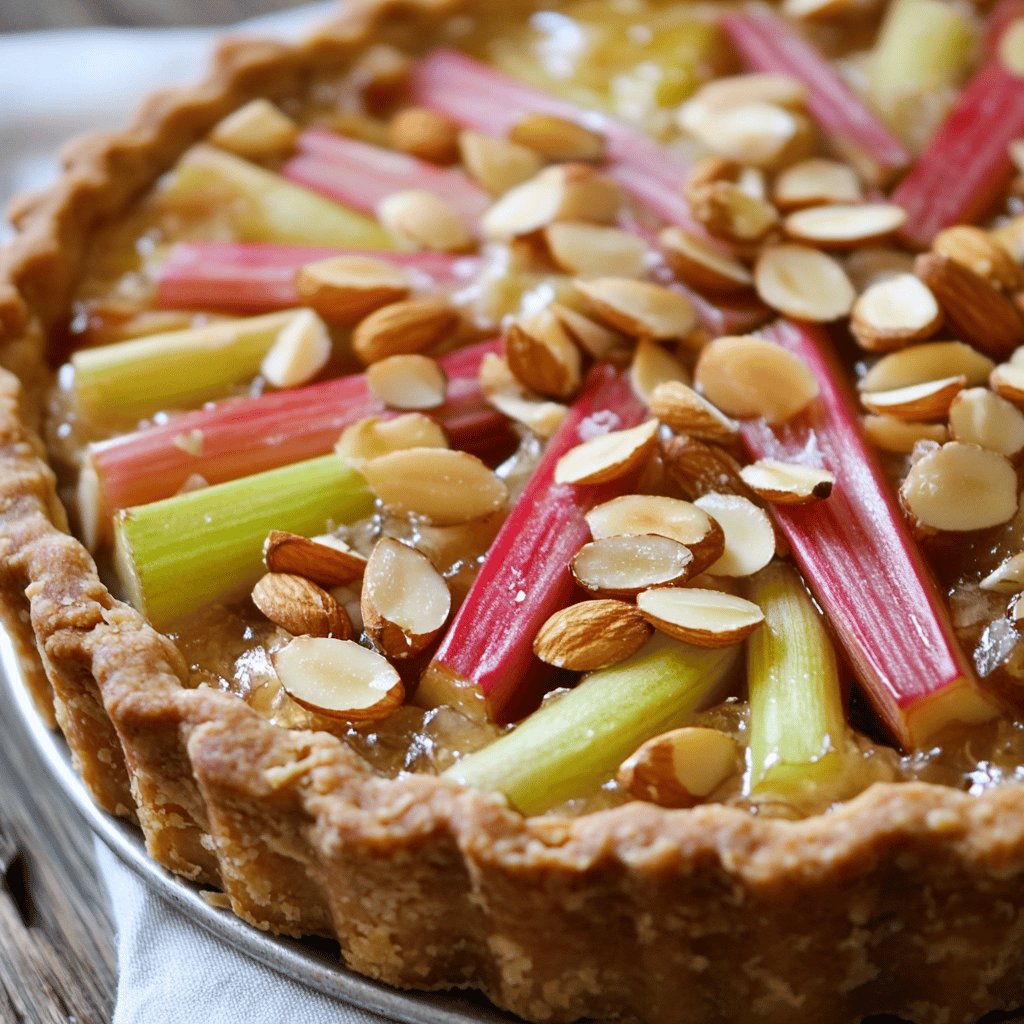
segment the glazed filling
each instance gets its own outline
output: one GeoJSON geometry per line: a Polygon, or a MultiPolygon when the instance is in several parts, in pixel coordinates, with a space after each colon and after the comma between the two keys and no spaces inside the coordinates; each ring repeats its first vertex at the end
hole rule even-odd
{"type": "Polygon", "coordinates": [[[1017,459],[1024,446],[1024,223],[1013,162],[1024,175],[1024,22],[1004,3],[986,19],[944,0],[898,0],[881,12],[841,0],[787,0],[780,11],[584,0],[540,8],[518,28],[455,19],[447,46],[413,56],[379,45],[339,79],[316,82],[302,99],[258,98],[213,127],[129,214],[96,237],[64,341],[47,432],[87,542],[116,590],[181,646],[194,684],[228,690],[281,727],[330,729],[385,775],[427,771],[499,793],[523,813],[582,813],[636,798],[678,808],[715,800],[785,817],[821,812],[878,781],[921,779],[978,791],[1024,772],[1020,685],[1024,677],[1024,529],[1017,459]]]}

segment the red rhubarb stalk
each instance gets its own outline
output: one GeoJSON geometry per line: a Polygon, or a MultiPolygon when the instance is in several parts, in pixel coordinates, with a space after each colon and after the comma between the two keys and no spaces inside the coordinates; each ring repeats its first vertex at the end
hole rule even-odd
{"type": "Polygon", "coordinates": [[[302,133],[297,140],[297,155],[284,164],[281,172],[283,176],[355,209],[373,214],[381,201],[393,193],[411,189],[425,189],[447,199],[472,225],[492,202],[492,198],[459,170],[442,168],[404,153],[379,147],[319,128],[313,128],[302,133]]]}
{"type": "Polygon", "coordinates": [[[160,307],[172,309],[207,309],[246,313],[256,313],[291,308],[303,304],[294,282],[298,270],[307,263],[338,256],[350,255],[369,256],[406,268],[423,277],[424,288],[434,285],[442,287],[470,280],[479,269],[479,261],[472,257],[436,252],[409,253],[284,245],[269,243],[190,242],[176,244],[158,273],[157,302],[160,307]]]}
{"type": "Polygon", "coordinates": [[[766,336],[798,356],[815,374],[822,392],[806,416],[788,426],[773,428],[762,420],[746,421],[741,432],[750,456],[824,465],[837,475],[830,499],[805,505],[775,505],[774,513],[796,560],[826,614],[872,704],[896,740],[910,750],[924,747],[946,726],[955,721],[973,722],[991,718],[995,710],[979,689],[955,637],[942,600],[861,431],[856,408],[829,353],[828,339],[818,328],[781,321],[765,331],[766,336]]]}
{"type": "Polygon", "coordinates": [[[996,56],[998,49],[999,41],[1006,30],[1015,21],[1024,19],[1024,0],[1001,0],[989,13],[986,19],[984,40],[986,53],[990,56],[996,56]]]}
{"type": "Polygon", "coordinates": [[[884,185],[910,163],[910,154],[904,146],[846,85],[832,66],[818,50],[804,39],[790,23],[765,9],[729,13],[721,18],[721,23],[749,70],[784,73],[803,82],[808,88],[808,108],[822,130],[823,135],[845,158],[855,165],[870,184],[884,185]]]}
{"type": "Polygon", "coordinates": [[[591,536],[584,515],[595,505],[621,493],[623,481],[581,487],[554,484],[554,470],[561,456],[584,440],[610,430],[633,427],[644,420],[647,410],[635,395],[628,381],[606,364],[594,367],[579,398],[572,406],[491,547],[479,573],[440,646],[422,685],[425,691],[437,686],[436,694],[470,685],[485,696],[490,718],[500,722],[514,721],[533,710],[550,685],[552,669],[533,656],[532,643],[542,624],[554,613],[572,602],[577,587],[568,569],[570,559],[591,536]]]}
{"type": "MultiPolygon", "coordinates": [[[[167,422],[89,446],[83,478],[84,504],[95,510],[96,539],[102,539],[114,510],[144,504],[176,494],[191,477],[198,475],[212,485],[330,452],[344,427],[368,415],[391,415],[370,395],[364,374],[358,374],[249,399],[229,400],[174,417],[167,422]]],[[[485,354],[501,350],[497,340],[476,344],[442,357],[439,361],[448,378],[447,402],[432,414],[446,428],[454,447],[487,454],[507,432],[506,420],[487,405],[479,385],[479,366],[485,354]]]]}

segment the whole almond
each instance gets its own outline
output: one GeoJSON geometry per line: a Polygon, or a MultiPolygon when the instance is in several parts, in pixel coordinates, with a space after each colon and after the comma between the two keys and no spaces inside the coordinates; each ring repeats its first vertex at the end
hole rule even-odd
{"type": "Polygon", "coordinates": [[[445,165],[455,163],[459,158],[458,136],[460,127],[444,115],[432,109],[413,106],[400,111],[391,118],[388,125],[389,140],[394,148],[430,162],[445,165]]]}
{"type": "Polygon", "coordinates": [[[580,386],[582,363],[581,353],[554,313],[546,309],[525,320],[511,322],[505,336],[505,350],[509,368],[522,384],[541,395],[553,398],[566,398],[574,394],[580,386]]]}
{"type": "Polygon", "coordinates": [[[266,617],[293,636],[305,635],[317,637],[331,637],[345,641],[352,636],[352,626],[344,607],[328,592],[306,577],[286,573],[269,572],[255,584],[252,593],[252,601],[266,617]]]}
{"type": "Polygon", "coordinates": [[[285,531],[271,530],[264,544],[264,560],[272,575],[288,574],[305,578],[325,588],[344,586],[361,577],[366,565],[366,558],[330,538],[312,539],[285,531]]]}
{"type": "Polygon", "coordinates": [[[1008,252],[987,232],[975,226],[957,225],[938,232],[932,243],[932,251],[949,258],[987,280],[992,284],[1007,291],[1013,291],[1021,286],[1021,269],[1008,252]]]}
{"type": "Polygon", "coordinates": [[[652,631],[634,605],[615,599],[583,601],[556,612],[544,624],[534,640],[533,649],[539,659],[554,666],[574,671],[592,671],[617,663],[635,653],[650,636],[652,631]]]}
{"type": "Polygon", "coordinates": [[[736,459],[723,449],[690,436],[674,436],[662,442],[662,450],[667,472],[686,498],[695,499],[712,492],[746,495],[750,493],[740,476],[740,465],[736,459]]]}
{"type": "Polygon", "coordinates": [[[459,315],[446,300],[438,298],[415,298],[392,303],[377,310],[362,320],[354,330],[352,338],[353,349],[362,362],[367,365],[392,355],[422,353],[447,339],[459,326],[459,315]]]}

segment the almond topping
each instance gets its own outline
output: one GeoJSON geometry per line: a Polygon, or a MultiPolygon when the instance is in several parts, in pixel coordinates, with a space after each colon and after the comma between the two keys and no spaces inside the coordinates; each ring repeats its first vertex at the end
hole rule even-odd
{"type": "Polygon", "coordinates": [[[688,383],[690,376],[682,363],[670,352],[658,343],[647,338],[641,338],[637,344],[630,367],[630,380],[634,391],[646,404],[650,405],[655,391],[661,385],[668,382],[688,383]]]}
{"type": "Polygon", "coordinates": [[[404,699],[404,687],[396,670],[380,655],[350,640],[298,637],[272,655],[274,666],[283,687],[292,699],[310,711],[340,720],[358,722],[379,720],[388,716],[400,707],[404,699]]]}
{"type": "Polygon", "coordinates": [[[445,340],[456,331],[459,324],[459,316],[446,300],[437,298],[405,299],[380,308],[361,321],[353,333],[352,340],[354,351],[365,365],[389,356],[424,352],[445,340]]]}
{"type": "Polygon", "coordinates": [[[1007,558],[994,570],[981,580],[979,584],[980,588],[985,590],[1003,593],[1016,593],[1024,589],[1024,553],[1018,553],[1007,558]]]}
{"type": "Polygon", "coordinates": [[[740,477],[740,465],[732,455],[716,445],[706,443],[688,435],[671,437],[662,443],[662,450],[666,471],[685,497],[695,498],[712,491],[747,494],[748,490],[740,477]]]}
{"type": "Polygon", "coordinates": [[[804,246],[787,244],[767,248],[761,254],[755,267],[754,277],[757,293],[766,304],[790,317],[817,322],[826,322],[848,315],[856,297],[852,284],[839,263],[825,253],[804,246]]]}
{"type": "Polygon", "coordinates": [[[759,102],[799,110],[805,106],[807,98],[807,87],[799,80],[783,73],[761,72],[718,77],[704,84],[692,97],[692,101],[708,111],[715,112],[759,102]]]}
{"type": "Polygon", "coordinates": [[[416,447],[394,452],[369,461],[360,468],[370,487],[386,506],[400,513],[410,513],[426,517],[435,526],[455,525],[485,516],[505,506],[508,496],[507,486],[480,460],[467,452],[444,449],[416,447]]]}
{"type": "Polygon", "coordinates": [[[855,0],[783,0],[782,11],[787,17],[808,22],[825,21],[846,16],[853,12],[857,5],[855,0]]]}
{"type": "Polygon", "coordinates": [[[655,535],[619,535],[592,541],[584,545],[573,558],[570,568],[575,579],[585,590],[604,596],[631,597],[648,588],[683,582],[691,576],[693,571],[693,556],[687,547],[672,539],[655,535]]]}
{"type": "Polygon", "coordinates": [[[1024,413],[1008,400],[983,388],[972,388],[957,395],[949,410],[950,432],[955,440],[973,444],[1012,458],[1024,449],[1024,413]]]}
{"type": "Polygon", "coordinates": [[[648,282],[616,277],[601,277],[588,280],[575,280],[575,287],[584,296],[600,317],[612,326],[636,337],[646,337],[658,340],[676,340],[686,338],[696,325],[696,318],[692,305],[686,297],[668,288],[648,282]]]}
{"type": "Polygon", "coordinates": [[[617,228],[592,224],[584,221],[560,221],[549,225],[543,230],[551,257],[559,268],[572,275],[605,275],[630,278],[642,277],[646,274],[648,247],[640,237],[617,228]]]}
{"type": "Polygon", "coordinates": [[[222,148],[249,159],[262,159],[287,155],[293,147],[299,132],[299,126],[268,99],[260,98],[249,102],[219,122],[210,133],[209,141],[222,148]]]}
{"type": "Polygon", "coordinates": [[[447,621],[451,608],[451,595],[447,583],[425,555],[413,547],[389,537],[383,537],[376,544],[367,563],[361,594],[361,613],[366,633],[387,656],[398,659],[415,655],[427,647],[447,621]]]}
{"type": "Polygon", "coordinates": [[[388,125],[388,136],[392,147],[427,161],[443,165],[455,163],[459,158],[459,130],[458,125],[437,111],[422,107],[408,107],[393,116],[388,125]]]}
{"type": "Polygon", "coordinates": [[[449,448],[448,439],[442,427],[435,421],[420,413],[412,412],[389,419],[383,419],[376,416],[366,417],[345,428],[335,446],[336,452],[346,460],[357,464],[399,450],[415,447],[449,448]]]}
{"type": "Polygon", "coordinates": [[[888,351],[927,337],[936,331],[942,321],[942,313],[934,296],[924,283],[912,274],[900,274],[874,283],[858,298],[853,307],[851,329],[861,346],[870,351],[888,351]]]}
{"type": "Polygon", "coordinates": [[[682,120],[686,129],[705,147],[716,154],[758,167],[773,168],[807,155],[812,148],[813,134],[806,116],[773,103],[754,100],[715,111],[707,110],[706,106],[688,108],[682,120]],[[696,113],[703,108],[705,114],[696,113]]]}
{"type": "Polygon", "coordinates": [[[786,233],[799,242],[811,245],[819,245],[835,249],[852,248],[886,238],[905,223],[908,215],[900,206],[882,203],[855,203],[816,206],[794,212],[787,216],[783,225],[786,233]]]}
{"type": "Polygon", "coordinates": [[[305,265],[297,274],[296,282],[300,298],[322,316],[335,323],[354,324],[377,309],[405,298],[410,291],[411,281],[406,271],[383,260],[361,256],[349,255],[330,258],[305,265]]]}
{"type": "Polygon", "coordinates": [[[466,130],[460,134],[458,142],[463,164],[467,172],[475,181],[492,194],[500,195],[532,178],[541,171],[543,165],[540,156],[526,147],[472,130],[466,130]]]}
{"type": "Polygon", "coordinates": [[[998,56],[1000,61],[1006,69],[1015,75],[1024,77],[1024,17],[1018,17],[1005,28],[1000,37],[998,44],[998,56]]]}
{"type": "Polygon", "coordinates": [[[717,181],[701,186],[688,186],[687,195],[694,218],[705,227],[710,234],[730,242],[745,243],[760,241],[778,224],[778,214],[774,207],[767,201],[751,195],[739,185],[726,181],[717,181]]]}
{"type": "Polygon", "coordinates": [[[1024,406],[1024,365],[1013,362],[998,365],[992,371],[989,378],[989,383],[993,391],[1004,398],[1018,405],[1024,406]]]}
{"type": "Polygon", "coordinates": [[[284,531],[271,530],[264,544],[264,560],[272,575],[288,574],[305,578],[324,588],[332,588],[346,585],[362,577],[367,560],[332,536],[325,536],[312,539],[284,531]]]}
{"type": "Polygon", "coordinates": [[[737,437],[739,425],[724,414],[716,407],[684,383],[676,382],[664,382],[655,388],[650,404],[652,414],[672,430],[705,440],[717,442],[731,442],[737,437]]]}
{"type": "Polygon", "coordinates": [[[566,406],[558,403],[534,400],[527,397],[520,383],[512,373],[504,359],[493,353],[487,353],[481,363],[480,372],[481,385],[488,402],[498,411],[509,418],[524,425],[539,437],[546,439],[552,437],[562,422],[567,412],[566,406]]]}
{"type": "Polygon", "coordinates": [[[678,278],[698,290],[716,293],[729,293],[753,287],[753,277],[746,267],[727,253],[716,248],[703,239],[676,227],[667,227],[660,232],[658,240],[667,262],[678,278]]]}
{"type": "Polygon", "coordinates": [[[694,503],[718,522],[725,534],[725,549],[720,559],[706,570],[711,576],[745,577],[757,572],[768,564],[775,555],[776,541],[771,521],[764,510],[740,495],[711,492],[698,498],[694,503]]]}
{"type": "Polygon", "coordinates": [[[560,303],[554,302],[548,307],[558,318],[562,325],[572,338],[588,355],[599,361],[611,359],[626,348],[629,342],[623,335],[560,303]]]}
{"type": "Polygon", "coordinates": [[[861,401],[866,408],[874,413],[891,415],[907,421],[924,421],[944,419],[947,415],[954,399],[966,385],[966,378],[961,375],[885,391],[861,393],[861,401]]]}
{"type": "Polygon", "coordinates": [[[292,635],[331,636],[341,640],[347,640],[352,634],[351,623],[343,606],[328,592],[304,576],[270,571],[255,584],[252,593],[253,604],[271,621],[292,635]]]}
{"type": "Polygon", "coordinates": [[[807,465],[788,463],[770,459],[761,459],[754,463],[743,467],[740,472],[741,478],[763,500],[777,504],[801,504],[828,498],[832,491],[835,481],[834,474],[823,468],[807,465]]]}
{"type": "Polygon", "coordinates": [[[544,624],[534,640],[533,651],[540,660],[560,668],[582,672],[600,669],[623,660],[637,651],[651,635],[651,628],[632,604],[613,599],[583,601],[556,612],[544,624]]]}
{"type": "Polygon", "coordinates": [[[719,730],[700,727],[685,727],[658,736],[646,742],[621,765],[618,774],[619,784],[636,799],[648,801],[664,807],[686,808],[698,805],[740,770],[740,754],[735,739],[719,730]]]}
{"type": "Polygon", "coordinates": [[[290,388],[311,380],[328,363],[332,348],[330,335],[324,322],[312,310],[301,310],[285,325],[264,357],[261,364],[261,374],[270,385],[277,388],[290,388]]]}
{"type": "Polygon", "coordinates": [[[912,275],[914,271],[914,256],[904,250],[883,246],[868,246],[851,251],[845,259],[845,268],[848,276],[858,292],[862,292],[872,285],[892,277],[905,274],[912,275]]]}
{"type": "Polygon", "coordinates": [[[857,386],[862,390],[873,392],[889,390],[955,376],[964,376],[967,386],[977,386],[986,382],[994,366],[993,361],[962,342],[927,342],[882,357],[864,376],[857,386]]]}
{"type": "Polygon", "coordinates": [[[411,189],[389,195],[378,204],[377,215],[381,224],[396,237],[418,249],[458,252],[468,250],[473,244],[473,237],[459,211],[442,197],[423,189],[411,189]]]}
{"type": "Polygon", "coordinates": [[[603,159],[605,147],[604,137],[576,122],[553,115],[541,113],[531,113],[522,118],[510,128],[508,135],[510,142],[527,147],[551,162],[577,161],[582,162],[595,162],[603,159]]]}
{"type": "Polygon", "coordinates": [[[950,442],[918,459],[911,467],[900,491],[904,504],[920,525],[940,531],[975,531],[1008,522],[1018,509],[1017,477],[1012,465],[1004,456],[973,445],[950,442]]]}
{"type": "Polygon", "coordinates": [[[677,639],[702,647],[715,648],[729,646],[740,642],[764,622],[763,612],[756,604],[730,594],[706,589],[665,587],[645,591],[637,596],[637,607],[644,618],[660,631],[677,639]]]}
{"type": "Polygon", "coordinates": [[[864,418],[865,433],[872,444],[881,450],[897,454],[910,454],[920,440],[943,444],[948,440],[948,430],[944,424],[932,423],[912,423],[887,415],[869,415],[864,418]]]}
{"type": "MultiPolygon", "coordinates": [[[[1007,615],[1016,629],[1020,632],[1024,631],[1024,593],[1018,593],[1011,601],[1007,610],[1007,615]]],[[[1024,60],[1021,60],[1021,73],[1024,74],[1024,60]]]]}
{"type": "Polygon", "coordinates": [[[561,457],[556,466],[554,477],[557,484],[596,484],[619,478],[639,468],[649,458],[656,444],[658,425],[657,421],[652,419],[634,428],[613,431],[592,438],[573,448],[561,457]]]}
{"type": "Polygon", "coordinates": [[[987,232],[977,227],[966,225],[958,225],[939,231],[932,243],[933,251],[949,258],[984,278],[994,285],[1008,291],[1013,291],[1021,286],[1021,270],[1009,253],[987,232]]]}
{"type": "Polygon", "coordinates": [[[387,357],[372,364],[367,368],[366,379],[369,393],[389,408],[404,410],[425,410],[439,407],[446,400],[447,380],[443,371],[435,360],[420,354],[406,354],[387,357]]]}
{"type": "Polygon", "coordinates": [[[567,398],[578,390],[581,382],[582,362],[580,351],[567,333],[558,317],[547,308],[525,320],[511,322],[505,336],[505,352],[508,365],[515,377],[531,390],[548,397],[567,398]]]}
{"type": "Polygon", "coordinates": [[[819,394],[817,382],[810,370],[799,358],[781,347],[763,339],[751,336],[717,338],[702,350],[695,371],[695,380],[708,399],[728,415],[743,417],[762,416],[773,425],[784,423],[804,410],[819,394]]]}

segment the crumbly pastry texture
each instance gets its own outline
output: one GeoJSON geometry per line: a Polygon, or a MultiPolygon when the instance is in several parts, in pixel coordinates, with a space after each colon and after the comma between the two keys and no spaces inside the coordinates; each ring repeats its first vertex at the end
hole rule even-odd
{"type": "Polygon", "coordinates": [[[71,536],[35,429],[49,332],[65,316],[92,231],[119,214],[213,124],[250,97],[295,94],[313,75],[344,66],[370,39],[418,40],[457,7],[451,0],[363,3],[301,45],[231,39],[220,48],[212,73],[198,87],[151,96],[128,131],[78,140],[64,154],[65,173],[58,186],[14,204],[18,233],[0,266],[0,547],[2,614],[43,714],[54,714],[99,805],[138,822],[154,859],[186,878],[224,889],[236,913],[257,927],[288,934],[321,933],[336,936],[350,968],[400,987],[473,987],[522,1017],[536,1021],[621,1020],[660,1024],[743,1021],[839,1023],[888,1010],[925,1024],[976,1020],[983,1012],[1024,1003],[1024,788],[1010,783],[975,798],[947,788],[914,783],[876,786],[833,813],[798,822],[767,821],[721,805],[675,812],[639,802],[573,819],[523,819],[496,799],[432,777],[378,778],[341,742],[328,734],[278,729],[229,694],[185,687],[186,667],[175,646],[107,592],[87,551],[71,536]]]}

